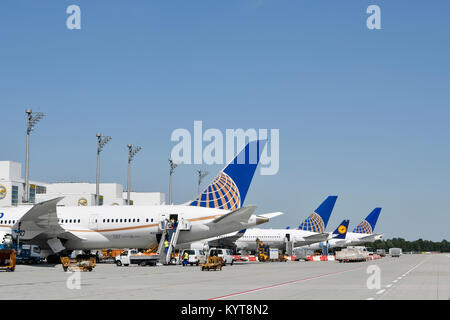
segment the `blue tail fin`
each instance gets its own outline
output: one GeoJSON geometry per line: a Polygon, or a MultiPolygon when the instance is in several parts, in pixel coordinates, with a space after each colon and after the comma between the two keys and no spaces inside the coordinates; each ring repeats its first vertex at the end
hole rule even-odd
{"type": "Polygon", "coordinates": [[[320,233],[324,232],[333,209],[338,196],[328,196],[318,208],[299,226],[299,230],[303,230],[320,233]]]}
{"type": "Polygon", "coordinates": [[[345,239],[346,237],[347,232],[349,223],[349,220],[343,220],[341,223],[332,234],[334,239],[345,239]]]}
{"type": "Polygon", "coordinates": [[[267,141],[265,140],[258,140],[248,143],[240,153],[222,170],[208,187],[193,201],[188,204],[194,206],[232,210],[242,207],[255,172],[259,162],[262,151],[267,141]]]}
{"type": "Polygon", "coordinates": [[[374,229],[381,211],[381,208],[377,207],[366,217],[366,219],[361,222],[353,231],[354,233],[358,233],[371,234],[374,232],[374,229]]]}

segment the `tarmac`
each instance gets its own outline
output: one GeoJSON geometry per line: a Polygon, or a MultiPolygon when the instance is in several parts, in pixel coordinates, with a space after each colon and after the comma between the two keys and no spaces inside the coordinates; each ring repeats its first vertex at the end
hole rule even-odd
{"type": "Polygon", "coordinates": [[[349,263],[330,262],[306,262],[302,261],[236,263],[232,266],[226,266],[220,271],[201,271],[200,267],[175,265],[167,266],[138,266],[118,267],[113,264],[98,264],[92,272],[64,272],[61,265],[18,265],[15,272],[0,272],[0,300],[49,299],[64,299],[102,300],[107,299],[222,300],[303,300],[307,299],[322,300],[348,300],[411,299],[450,300],[450,254],[419,254],[417,255],[403,255],[398,258],[385,257],[379,260],[349,263]]]}

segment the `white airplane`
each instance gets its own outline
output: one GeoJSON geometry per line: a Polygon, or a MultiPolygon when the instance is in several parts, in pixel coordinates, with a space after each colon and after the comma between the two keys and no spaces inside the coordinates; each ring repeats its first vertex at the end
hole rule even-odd
{"type": "Polygon", "coordinates": [[[329,248],[340,248],[349,246],[360,245],[364,243],[371,242],[382,239],[382,234],[377,234],[373,233],[376,224],[382,208],[375,208],[352,232],[348,232],[345,238],[334,238],[327,241],[306,246],[303,248],[308,248],[314,250],[318,250],[325,246],[329,248]]]}
{"type": "MultiPolygon", "coordinates": [[[[292,242],[292,246],[302,246],[308,244],[325,241],[332,238],[332,234],[324,232],[338,196],[328,196],[316,210],[300,225],[298,229],[264,229],[256,228],[246,229],[228,234],[197,242],[190,244],[191,248],[200,249],[208,247],[234,247],[237,251],[246,252],[251,252],[257,250],[257,238],[265,244],[273,248],[285,249],[288,242],[292,242]]],[[[271,215],[278,215],[281,213],[273,213],[271,215]]]]}
{"type": "Polygon", "coordinates": [[[161,237],[161,221],[174,218],[184,227],[177,239],[177,243],[185,243],[232,232],[269,221],[270,215],[253,215],[256,206],[242,207],[266,140],[252,141],[241,151],[237,157],[224,168],[212,182],[195,200],[183,205],[83,207],[57,207],[57,203],[63,198],[58,198],[30,206],[0,209],[0,239],[4,239],[8,235],[16,240],[19,236],[20,243],[31,243],[39,246],[53,256],[73,250],[105,249],[114,248],[146,248],[157,244],[161,237]],[[250,152],[258,152],[251,157],[250,152]]]}

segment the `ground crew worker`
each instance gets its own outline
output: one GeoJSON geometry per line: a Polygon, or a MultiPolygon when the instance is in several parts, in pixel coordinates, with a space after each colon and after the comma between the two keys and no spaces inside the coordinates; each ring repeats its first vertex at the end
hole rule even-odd
{"type": "Polygon", "coordinates": [[[164,243],[165,249],[165,253],[167,254],[169,246],[169,241],[168,243],[167,238],[164,243]]]}
{"type": "Polygon", "coordinates": [[[188,263],[189,258],[189,254],[186,250],[184,253],[183,260],[183,266],[186,266],[188,263]]]}

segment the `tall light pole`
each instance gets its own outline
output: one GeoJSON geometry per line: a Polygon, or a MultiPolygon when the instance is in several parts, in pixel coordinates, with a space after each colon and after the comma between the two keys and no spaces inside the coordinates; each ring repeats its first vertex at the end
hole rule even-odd
{"type": "Polygon", "coordinates": [[[27,119],[27,128],[26,151],[25,174],[25,188],[24,193],[23,202],[28,203],[30,199],[29,198],[29,155],[30,135],[31,131],[33,131],[35,126],[44,116],[45,115],[41,112],[33,113],[31,109],[26,109],[27,119]]]}
{"type": "Polygon", "coordinates": [[[130,195],[131,175],[131,162],[136,154],[141,150],[141,147],[137,146],[137,147],[133,149],[133,146],[130,144],[127,145],[128,149],[128,176],[127,195],[127,205],[130,205],[130,195]]]}
{"type": "Polygon", "coordinates": [[[100,194],[99,190],[100,178],[100,154],[103,148],[111,139],[111,137],[109,136],[102,137],[102,133],[98,133],[96,134],[98,142],[97,147],[97,165],[96,186],[96,196],[95,203],[97,207],[99,204],[99,200],[100,194]]]}
{"type": "Polygon", "coordinates": [[[174,163],[172,159],[170,157],[169,159],[170,169],[169,186],[169,204],[171,205],[173,204],[172,199],[172,175],[175,169],[178,165],[179,164],[174,163]]]}
{"type": "Polygon", "coordinates": [[[202,193],[201,192],[201,188],[200,190],[202,180],[204,180],[202,179],[208,175],[208,172],[207,171],[197,170],[198,176],[198,194],[202,193]]]}

